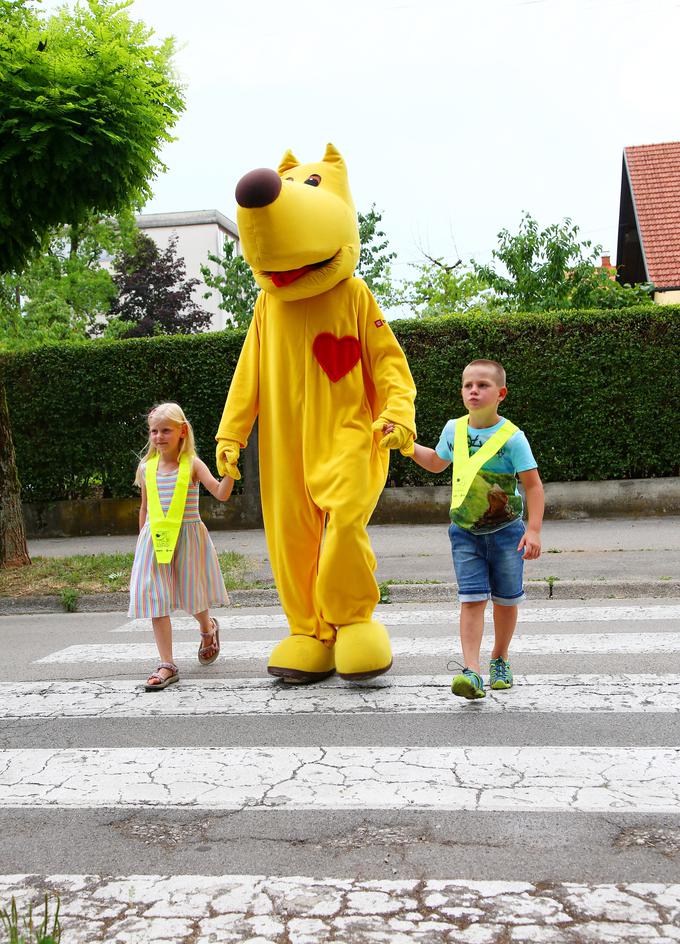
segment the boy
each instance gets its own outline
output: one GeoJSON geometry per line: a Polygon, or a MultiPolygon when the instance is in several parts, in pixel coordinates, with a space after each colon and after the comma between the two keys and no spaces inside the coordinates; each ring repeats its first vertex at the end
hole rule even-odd
{"type": "Polygon", "coordinates": [[[462,377],[462,398],[470,416],[447,422],[435,450],[414,443],[413,460],[428,471],[439,473],[453,463],[453,477],[450,537],[460,605],[460,633],[465,669],[451,681],[453,694],[470,699],[483,698],[485,694],[479,659],[484,623],[484,612],[488,598],[493,600],[495,637],[490,666],[490,687],[499,690],[512,688],[513,677],[508,658],[509,646],[516,626],[518,605],[523,599],[523,560],[538,559],[541,549],[541,529],[544,507],[543,489],[536,462],[524,433],[498,414],[498,407],[507,394],[505,369],[497,361],[475,360],[465,367],[462,377]],[[516,475],[527,493],[527,529],[522,521],[522,499],[517,490],[516,475]],[[484,451],[475,462],[474,456],[484,445],[484,451]]]}

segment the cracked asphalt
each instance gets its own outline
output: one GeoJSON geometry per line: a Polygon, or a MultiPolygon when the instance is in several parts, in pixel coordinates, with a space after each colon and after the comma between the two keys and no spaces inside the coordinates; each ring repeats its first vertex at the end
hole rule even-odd
{"type": "MultiPolygon", "coordinates": [[[[391,674],[363,688],[332,680],[314,688],[288,690],[265,676],[263,651],[285,632],[276,606],[223,610],[224,656],[209,670],[195,664],[193,626],[177,623],[181,681],[174,689],[145,696],[138,687],[149,665],[149,631],[141,625],[126,631],[120,612],[1,616],[4,659],[0,674],[0,827],[4,839],[0,899],[39,900],[42,889],[61,893],[63,918],[72,933],[62,944],[144,941],[288,944],[437,942],[571,944],[680,942],[680,691],[680,599],[528,601],[518,630],[514,690],[474,704],[452,702],[447,688],[456,664],[454,605],[404,603],[382,608],[397,654],[391,674]]],[[[596,556],[639,554],[650,533],[633,522],[602,527],[596,556]]],[[[582,521],[564,523],[554,561],[584,557],[582,521]]],[[[412,536],[433,568],[449,566],[446,533],[442,550],[427,529],[412,536]]],[[[680,552],[677,537],[664,527],[660,535],[669,565],[680,552]]],[[[405,558],[394,552],[380,561],[402,577],[405,558]]]]}

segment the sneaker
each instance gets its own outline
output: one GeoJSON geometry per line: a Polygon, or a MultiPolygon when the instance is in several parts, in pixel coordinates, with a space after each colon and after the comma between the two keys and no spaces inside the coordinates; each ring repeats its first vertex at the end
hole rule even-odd
{"type": "Polygon", "coordinates": [[[472,669],[464,668],[462,673],[454,677],[452,684],[452,691],[454,695],[470,699],[476,699],[485,697],[484,683],[482,677],[472,669]]]}
{"type": "Polygon", "coordinates": [[[504,660],[501,656],[490,661],[490,687],[494,690],[502,690],[511,688],[513,685],[513,675],[509,661],[504,660]]]}

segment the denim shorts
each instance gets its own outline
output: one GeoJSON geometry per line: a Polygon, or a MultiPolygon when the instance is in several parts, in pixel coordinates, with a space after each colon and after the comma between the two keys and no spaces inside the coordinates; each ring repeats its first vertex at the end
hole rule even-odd
{"type": "Polygon", "coordinates": [[[517,547],[525,531],[525,524],[520,518],[499,530],[484,534],[474,534],[451,523],[449,530],[453,560],[458,588],[458,602],[477,602],[491,599],[495,604],[511,606],[524,601],[522,551],[517,552],[517,547]]]}

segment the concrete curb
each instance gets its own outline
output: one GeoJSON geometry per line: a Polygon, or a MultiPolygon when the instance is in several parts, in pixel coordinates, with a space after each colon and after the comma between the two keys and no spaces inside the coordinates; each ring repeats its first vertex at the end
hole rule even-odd
{"type": "MultiPolygon", "coordinates": [[[[573,600],[651,598],[680,598],[680,580],[638,579],[612,581],[600,580],[592,581],[575,579],[550,581],[546,580],[528,582],[525,587],[528,600],[573,600]]],[[[450,583],[408,584],[387,584],[383,603],[401,603],[456,602],[456,586],[450,583]]],[[[35,614],[64,613],[65,609],[59,596],[0,597],[0,616],[35,614]]],[[[77,612],[126,612],[129,598],[128,593],[114,592],[103,594],[83,594],[77,600],[77,612]]],[[[231,607],[280,606],[277,592],[274,588],[230,590],[231,607]]]]}

